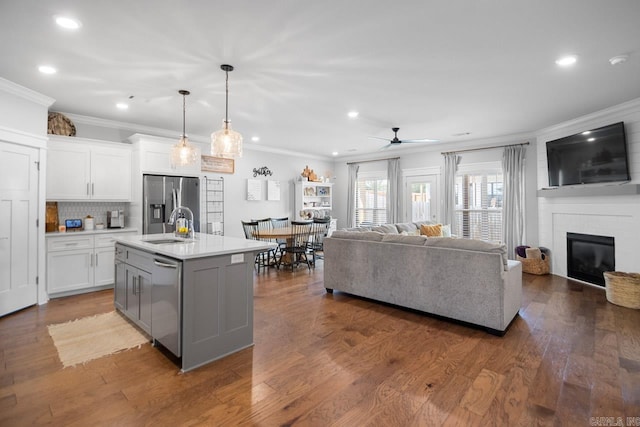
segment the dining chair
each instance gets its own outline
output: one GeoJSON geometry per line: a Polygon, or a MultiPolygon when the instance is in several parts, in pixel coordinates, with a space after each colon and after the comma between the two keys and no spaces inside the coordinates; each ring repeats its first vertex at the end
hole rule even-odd
{"type": "Polygon", "coordinates": [[[323,259],[323,254],[322,256],[318,255],[318,252],[323,252],[323,246],[324,238],[327,236],[331,220],[331,218],[314,218],[312,226],[311,233],[308,245],[308,248],[312,255],[312,263],[315,268],[316,259],[323,259]]]}
{"type": "MultiPolygon", "coordinates": [[[[258,232],[265,231],[269,231],[272,229],[272,225],[271,218],[266,218],[262,219],[251,219],[251,221],[258,223],[258,232]]],[[[267,258],[266,262],[267,266],[277,265],[275,255],[276,257],[276,249],[270,249],[267,253],[267,258]],[[272,263],[271,258],[274,258],[272,263]]],[[[259,238],[258,240],[266,241],[270,242],[274,240],[271,238],[259,238]]]]}
{"type": "MultiPolygon", "coordinates": [[[[281,251],[290,255],[291,270],[294,270],[303,259],[310,271],[311,268],[311,262],[307,256],[308,246],[312,225],[312,221],[291,221],[291,238],[287,239],[286,245],[281,251]]],[[[279,262],[281,265],[283,257],[281,255],[279,262]]]]}
{"type": "MultiPolygon", "coordinates": [[[[245,236],[246,239],[253,240],[262,240],[258,238],[259,228],[259,223],[256,221],[247,221],[241,220],[242,225],[245,236]]],[[[270,250],[258,253],[255,258],[254,263],[257,268],[258,272],[260,272],[260,267],[269,267],[269,262],[270,250]],[[265,262],[265,253],[267,259],[265,262]]]]}
{"type": "MultiPolygon", "coordinates": [[[[289,219],[288,217],[279,217],[275,218],[271,217],[271,224],[273,229],[278,229],[288,227],[290,226],[289,219]]],[[[283,248],[286,246],[286,239],[274,239],[278,245],[274,250],[274,256],[281,257],[283,248]]],[[[275,264],[280,264],[277,260],[275,264]]]]}

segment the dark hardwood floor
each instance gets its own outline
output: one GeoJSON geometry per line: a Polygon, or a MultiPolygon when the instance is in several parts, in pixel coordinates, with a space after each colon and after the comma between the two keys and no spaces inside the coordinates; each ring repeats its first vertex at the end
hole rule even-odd
{"type": "Polygon", "coordinates": [[[608,417],[640,423],[640,412],[640,311],[608,304],[603,291],[558,277],[524,275],[524,294],[520,315],[502,338],[475,329],[336,292],[332,295],[324,293],[321,263],[311,274],[303,267],[294,273],[272,270],[255,276],[255,346],[183,375],[171,361],[150,345],[109,356],[76,367],[63,369],[45,325],[113,310],[111,290],[55,300],[0,318],[0,426],[43,424],[78,426],[97,425],[342,425],[418,426],[461,425],[594,425],[608,417]]]}

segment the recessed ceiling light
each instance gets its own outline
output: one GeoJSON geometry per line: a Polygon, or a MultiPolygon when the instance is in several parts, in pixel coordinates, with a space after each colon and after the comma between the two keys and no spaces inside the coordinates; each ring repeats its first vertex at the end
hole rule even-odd
{"type": "Polygon", "coordinates": [[[560,58],[555,61],[555,63],[559,66],[563,67],[567,67],[573,65],[577,62],[577,56],[575,55],[568,55],[560,58]]]}
{"type": "Polygon", "coordinates": [[[357,111],[352,111],[348,112],[348,117],[351,118],[357,118],[359,114],[359,112],[357,111]]]}
{"type": "Polygon", "coordinates": [[[38,67],[38,69],[39,71],[44,74],[54,74],[58,71],[52,66],[46,65],[42,65],[38,67]]]}
{"type": "Polygon", "coordinates": [[[251,141],[255,142],[259,142],[260,140],[261,139],[257,136],[253,136],[252,138],[251,136],[251,141]]]}
{"type": "Polygon", "coordinates": [[[610,64],[613,65],[617,65],[626,62],[628,58],[628,55],[617,55],[619,56],[615,56],[609,59],[610,64]]]}
{"type": "Polygon", "coordinates": [[[339,153],[336,151],[335,151],[331,153],[333,157],[334,156],[337,156],[339,153]]]}
{"type": "Polygon", "coordinates": [[[582,132],[582,135],[588,135],[592,132],[590,131],[586,131],[582,132]]]}
{"type": "Polygon", "coordinates": [[[595,141],[595,138],[593,137],[589,138],[586,140],[589,142],[595,141]]]}
{"type": "Polygon", "coordinates": [[[124,103],[117,103],[116,106],[118,109],[123,110],[127,110],[129,108],[128,104],[124,103]]]}
{"type": "Polygon", "coordinates": [[[65,29],[73,30],[77,30],[81,27],[81,23],[77,20],[69,17],[57,15],[54,18],[57,25],[65,29]]]}

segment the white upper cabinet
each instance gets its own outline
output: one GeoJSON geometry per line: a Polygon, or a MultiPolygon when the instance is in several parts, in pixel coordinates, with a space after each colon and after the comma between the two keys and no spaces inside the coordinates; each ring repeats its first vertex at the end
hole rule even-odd
{"type": "Polygon", "coordinates": [[[131,201],[131,176],[132,170],[130,145],[119,143],[109,143],[79,138],[57,137],[49,136],[47,159],[47,185],[46,194],[48,200],[83,200],[106,201],[131,201]]]}
{"type": "Polygon", "coordinates": [[[182,166],[173,166],[171,163],[171,149],[178,142],[178,138],[172,139],[140,134],[135,134],[128,138],[132,143],[134,154],[134,168],[138,168],[140,173],[192,176],[198,177],[201,173],[201,152],[200,147],[193,143],[197,152],[196,162],[192,165],[182,166]]]}

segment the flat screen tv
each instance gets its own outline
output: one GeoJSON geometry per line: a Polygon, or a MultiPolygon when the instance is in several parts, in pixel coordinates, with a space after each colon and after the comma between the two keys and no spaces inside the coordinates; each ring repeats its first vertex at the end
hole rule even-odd
{"type": "Polygon", "coordinates": [[[613,124],[588,131],[546,142],[549,183],[551,187],[570,185],[629,181],[630,177],[628,165],[625,131],[623,122],[613,124]]]}

